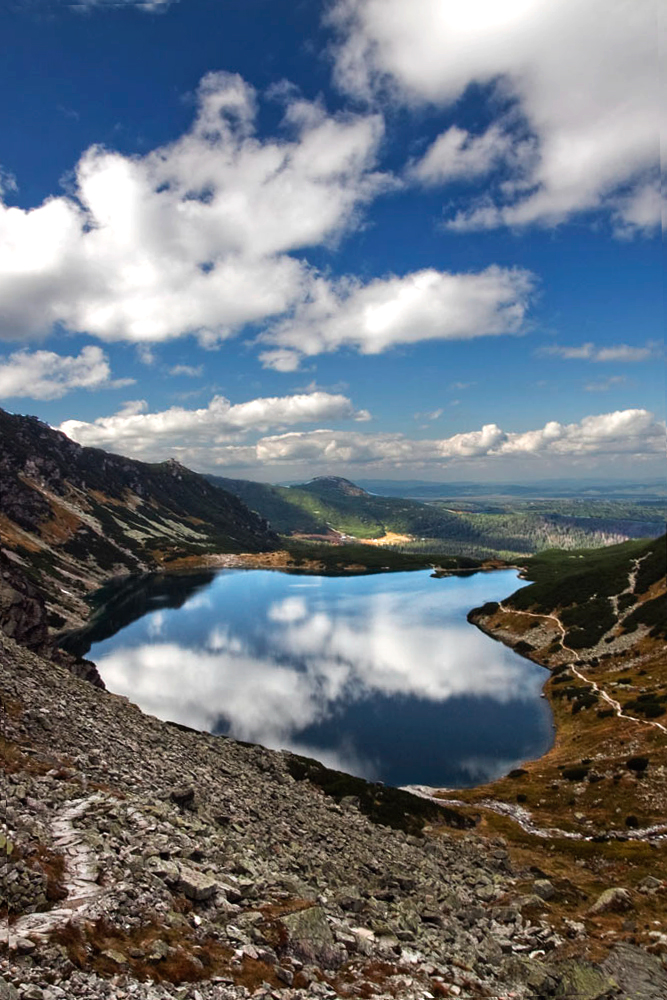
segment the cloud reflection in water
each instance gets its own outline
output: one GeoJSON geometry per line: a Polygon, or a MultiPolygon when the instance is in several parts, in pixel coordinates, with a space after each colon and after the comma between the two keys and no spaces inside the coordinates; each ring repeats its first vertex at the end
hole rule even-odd
{"type": "MultiPolygon", "coordinates": [[[[196,640],[183,641],[176,612],[157,611],[91,652],[109,689],[132,698],[147,712],[200,729],[227,732],[237,738],[315,756],[332,766],[370,776],[382,773],[382,765],[367,748],[363,751],[344,720],[351,711],[393,698],[410,710],[424,702],[442,704],[458,699],[486,699],[505,706],[537,699],[536,669],[466,623],[463,611],[478,603],[470,580],[433,580],[423,573],[394,575],[390,578],[365,578],[365,588],[359,581],[323,580],[324,586],[291,592],[301,584],[278,573],[255,590],[245,586],[251,574],[236,576],[243,594],[235,594],[228,575],[223,580],[224,600],[215,601],[218,578],[208,592],[211,608],[197,595],[193,599],[206,614],[196,640]],[[336,745],[317,745],[317,726],[336,727],[336,745]]],[[[480,748],[478,754],[467,753],[460,763],[462,772],[475,777],[497,770],[499,765],[480,748]]],[[[505,583],[505,594],[517,585],[514,577],[505,583]]],[[[484,595],[498,587],[482,587],[484,595]]]]}

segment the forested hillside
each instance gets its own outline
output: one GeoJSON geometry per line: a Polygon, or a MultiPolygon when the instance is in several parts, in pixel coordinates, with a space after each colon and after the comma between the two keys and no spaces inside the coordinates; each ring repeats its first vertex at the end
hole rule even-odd
{"type": "Polygon", "coordinates": [[[288,487],[208,476],[209,481],[233,493],[268,520],[277,532],[290,536],[321,536],[337,542],[336,535],[375,540],[391,535],[401,536],[387,541],[407,552],[470,556],[481,559],[496,555],[514,558],[552,548],[594,548],[618,543],[630,538],[651,538],[664,532],[666,508],[661,504],[645,505],[629,501],[579,500],[503,500],[475,501],[452,498],[423,502],[416,499],[376,495],[345,479],[338,477],[319,477],[308,482],[288,487]]]}

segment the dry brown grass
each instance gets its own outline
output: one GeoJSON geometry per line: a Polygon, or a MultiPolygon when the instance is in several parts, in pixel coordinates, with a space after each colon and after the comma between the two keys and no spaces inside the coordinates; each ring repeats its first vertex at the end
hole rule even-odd
{"type": "Polygon", "coordinates": [[[399,997],[398,986],[394,983],[390,982],[391,978],[398,975],[405,974],[405,970],[391,963],[373,959],[373,960],[348,962],[334,977],[324,976],[323,980],[336,991],[345,995],[351,995],[362,1000],[369,1000],[379,992],[388,993],[392,996],[399,997]]]}
{"type": "Polygon", "coordinates": [[[0,542],[2,546],[11,550],[15,550],[21,548],[31,552],[38,552],[41,548],[27,532],[20,528],[4,514],[0,513],[0,542]]]}
{"type": "MultiPolygon", "coordinates": [[[[234,957],[234,951],[212,934],[201,934],[184,920],[182,925],[177,927],[164,926],[156,917],[150,917],[138,928],[127,931],[103,919],[90,923],[70,923],[52,934],[52,941],[64,947],[70,960],[77,968],[95,971],[102,976],[111,977],[123,971],[142,981],[149,980],[177,985],[207,980],[215,976],[221,976],[253,992],[265,982],[275,989],[285,986],[276,975],[276,966],[244,955],[240,960],[234,957]],[[150,957],[158,945],[165,953],[164,957],[150,957]],[[113,958],[114,954],[123,959],[120,963],[113,958]]],[[[175,908],[181,912],[189,908],[181,906],[175,908]]]]}
{"type": "MultiPolygon", "coordinates": [[[[615,839],[604,841],[536,837],[523,831],[516,822],[482,807],[483,799],[522,804],[538,827],[577,831],[590,837],[665,822],[667,815],[667,739],[656,727],[611,715],[600,717],[597,709],[607,707],[602,703],[574,714],[567,698],[558,697],[560,685],[545,674],[545,689],[557,725],[553,747],[543,758],[525,763],[520,777],[506,777],[477,788],[457,791],[456,796],[469,804],[469,811],[479,818],[478,835],[505,838],[514,867],[527,873],[525,883],[517,886],[517,893],[529,892],[536,872],[543,872],[557,886],[557,897],[549,902],[545,916],[565,934],[564,919],[583,921],[588,929],[590,957],[601,957],[616,940],[626,940],[654,947],[648,933],[667,922],[667,889],[650,896],[637,892],[637,884],[647,876],[667,872],[667,843],[615,839]],[[609,886],[623,886],[633,893],[633,909],[625,915],[609,915],[592,919],[586,913],[599,894],[609,886]],[[587,765],[593,780],[566,780],[564,769],[587,765]],[[632,756],[647,756],[650,762],[646,773],[638,775],[626,766],[632,756]]],[[[635,643],[631,656],[622,651],[581,666],[579,670],[624,705],[641,687],[667,691],[667,660],[663,643],[644,636],[635,643]],[[619,677],[628,678],[629,685],[616,685],[619,677]]],[[[491,635],[496,624],[519,638],[529,631],[525,616],[499,614],[492,619],[491,635]]],[[[549,655],[550,634],[543,632],[543,644],[532,657],[539,662],[549,655]]],[[[563,955],[581,953],[581,941],[567,941],[563,955]]],[[[448,828],[449,837],[459,835],[448,828]]]]}
{"type": "Polygon", "coordinates": [[[155,918],[148,919],[141,927],[126,931],[102,918],[92,923],[69,923],[53,933],[52,940],[65,948],[72,964],[81,969],[92,970],[104,976],[113,976],[125,970],[141,981],[167,982],[176,985],[208,979],[229,969],[232,951],[212,936],[198,937],[194,929],[185,923],[182,927],[166,927],[155,918]],[[166,945],[164,957],[151,959],[151,954],[159,943],[166,945]],[[115,961],[114,954],[124,957],[124,961],[115,961]]]}
{"type": "Polygon", "coordinates": [[[55,903],[61,901],[67,897],[67,891],[64,883],[66,867],[65,857],[60,853],[42,844],[38,844],[33,850],[25,856],[27,862],[34,870],[41,870],[47,877],[46,894],[48,902],[55,903]]]}
{"type": "Polygon", "coordinates": [[[263,905],[257,909],[263,916],[265,920],[270,921],[290,914],[308,909],[316,905],[314,900],[310,900],[298,898],[292,898],[273,903],[263,905]]]}
{"type": "Polygon", "coordinates": [[[46,543],[60,545],[72,538],[83,523],[82,519],[66,508],[60,505],[57,501],[49,499],[52,512],[51,519],[40,524],[39,531],[41,537],[46,543]]]}
{"type": "MultiPolygon", "coordinates": [[[[16,844],[12,844],[11,854],[8,855],[5,863],[11,865],[22,862],[31,869],[46,876],[46,885],[45,892],[48,903],[54,904],[61,901],[67,897],[67,892],[64,885],[65,867],[65,859],[63,855],[42,844],[33,844],[27,847],[22,847],[16,844]]],[[[2,918],[14,922],[22,912],[10,903],[2,907],[2,918]]]]}
{"type": "Polygon", "coordinates": [[[0,733],[0,768],[7,774],[23,773],[42,776],[55,767],[59,762],[40,753],[29,753],[17,743],[7,739],[0,733]]]}
{"type": "Polygon", "coordinates": [[[15,720],[19,719],[23,713],[23,706],[21,702],[4,691],[0,689],[0,709],[7,718],[15,720]]]}
{"type": "MultiPolygon", "coordinates": [[[[253,992],[267,982],[272,989],[284,988],[285,984],[277,975],[277,966],[248,956],[237,959],[233,950],[212,934],[201,934],[184,919],[182,924],[176,927],[166,926],[155,916],[148,915],[142,925],[129,931],[114,925],[105,919],[84,923],[71,922],[53,933],[51,941],[65,948],[72,965],[109,977],[125,972],[142,981],[149,980],[177,985],[190,982],[197,982],[220,976],[253,992]],[[163,958],[150,957],[157,945],[166,953],[163,958]]],[[[382,991],[399,998],[401,989],[390,980],[406,971],[389,962],[360,958],[345,964],[334,976],[318,975],[319,980],[327,983],[342,994],[365,1000],[382,991]]],[[[311,901],[293,899],[262,909],[270,912],[270,921],[262,925],[263,934],[269,926],[276,926],[280,916],[313,905],[311,901]]],[[[298,971],[294,978],[294,989],[307,988],[308,980],[298,971]]],[[[435,992],[434,996],[445,996],[449,994],[435,992]]]]}

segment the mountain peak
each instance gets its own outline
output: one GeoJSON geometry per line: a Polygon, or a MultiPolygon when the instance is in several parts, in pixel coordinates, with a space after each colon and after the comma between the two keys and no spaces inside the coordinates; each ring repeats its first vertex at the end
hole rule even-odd
{"type": "Polygon", "coordinates": [[[303,485],[307,488],[311,488],[317,490],[325,490],[328,492],[334,492],[341,493],[348,496],[368,496],[368,492],[346,478],[335,476],[321,476],[314,478],[307,483],[303,485]]]}

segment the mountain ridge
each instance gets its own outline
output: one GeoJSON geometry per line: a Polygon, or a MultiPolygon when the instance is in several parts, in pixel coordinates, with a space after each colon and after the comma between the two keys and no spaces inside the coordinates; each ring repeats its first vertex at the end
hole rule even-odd
{"type": "Polygon", "coordinates": [[[83,603],[86,594],[114,576],[153,571],[168,567],[173,559],[215,553],[259,552],[278,548],[278,538],[263,518],[249,510],[237,496],[220,489],[174,460],[152,465],[79,445],[33,417],[13,416],[0,408],[0,548],[5,549],[5,557],[32,580],[45,595],[52,627],[82,623],[86,613],[83,603]]]}

